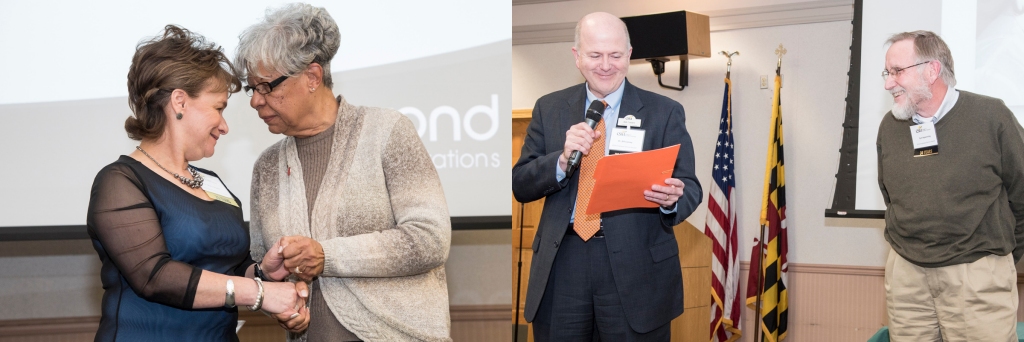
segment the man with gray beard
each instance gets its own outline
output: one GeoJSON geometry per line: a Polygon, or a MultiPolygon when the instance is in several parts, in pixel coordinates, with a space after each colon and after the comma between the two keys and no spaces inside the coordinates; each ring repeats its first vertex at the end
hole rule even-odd
{"type": "Polygon", "coordinates": [[[1016,341],[1016,314],[1018,303],[1015,264],[1024,253],[1024,130],[1002,100],[955,89],[952,57],[948,47],[938,35],[927,31],[897,33],[889,38],[883,74],[886,88],[894,98],[893,109],[882,119],[877,140],[879,186],[887,206],[885,236],[891,247],[885,270],[885,287],[891,341],[1016,341]]]}

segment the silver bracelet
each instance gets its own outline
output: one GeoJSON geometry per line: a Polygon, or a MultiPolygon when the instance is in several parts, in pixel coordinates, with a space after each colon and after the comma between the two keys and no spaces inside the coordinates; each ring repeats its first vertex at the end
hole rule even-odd
{"type": "Polygon", "coordinates": [[[256,311],[260,310],[264,299],[264,290],[263,281],[258,277],[253,277],[254,281],[258,284],[258,294],[254,304],[247,307],[250,311],[256,311]]]}
{"type": "Polygon", "coordinates": [[[235,291],[233,281],[230,279],[228,279],[226,284],[225,305],[223,305],[227,308],[235,308],[235,291]]]}

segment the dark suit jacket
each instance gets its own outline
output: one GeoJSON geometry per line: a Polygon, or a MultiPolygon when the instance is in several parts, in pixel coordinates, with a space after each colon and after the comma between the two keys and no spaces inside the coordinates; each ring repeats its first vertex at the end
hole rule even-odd
{"type": "MultiPolygon", "coordinates": [[[[695,175],[692,143],[685,127],[684,111],[679,103],[668,98],[636,87],[626,81],[618,116],[623,117],[631,114],[642,121],[641,129],[646,129],[643,151],[681,144],[673,175],[685,184],[684,193],[677,203],[676,214],[664,214],[658,209],[629,209],[603,213],[601,226],[604,231],[615,283],[630,327],[637,332],[646,333],[664,325],[683,312],[683,290],[677,243],[672,228],[691,214],[702,200],[702,190],[695,175]]],[[[585,83],[543,96],[536,102],[519,161],[514,165],[512,186],[515,199],[524,203],[547,197],[533,244],[533,253],[524,318],[533,322],[546,287],[552,264],[568,225],[576,199],[579,171],[559,183],[556,179],[555,170],[558,158],[564,148],[565,133],[573,125],[583,121],[586,96],[585,83]]]]}

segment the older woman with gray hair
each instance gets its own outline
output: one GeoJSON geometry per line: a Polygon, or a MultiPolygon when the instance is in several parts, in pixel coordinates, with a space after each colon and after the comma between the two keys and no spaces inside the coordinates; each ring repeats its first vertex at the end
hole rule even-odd
{"type": "MultiPolygon", "coordinates": [[[[268,11],[263,20],[243,31],[235,62],[247,81],[246,93],[252,97],[250,103],[272,133],[285,134],[285,138],[265,150],[254,165],[251,197],[251,254],[262,257],[270,245],[280,244],[279,252],[292,277],[312,282],[309,303],[308,329],[289,338],[298,341],[450,341],[449,307],[444,265],[450,249],[451,230],[446,204],[437,172],[411,121],[395,110],[352,105],[333,93],[330,63],[340,44],[339,28],[325,9],[299,3],[268,11]]],[[[283,322],[292,329],[305,323],[283,322]]]]}

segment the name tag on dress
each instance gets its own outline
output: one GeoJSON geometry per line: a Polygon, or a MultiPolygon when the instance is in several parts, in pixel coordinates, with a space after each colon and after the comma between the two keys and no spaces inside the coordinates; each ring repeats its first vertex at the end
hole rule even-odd
{"type": "Polygon", "coordinates": [[[933,122],[926,122],[919,125],[910,126],[914,148],[914,157],[920,157],[938,154],[937,133],[933,122]]]}
{"type": "Polygon", "coordinates": [[[219,178],[215,176],[206,173],[200,172],[204,179],[202,188],[207,194],[212,199],[226,203],[239,208],[238,204],[219,178]]]}

